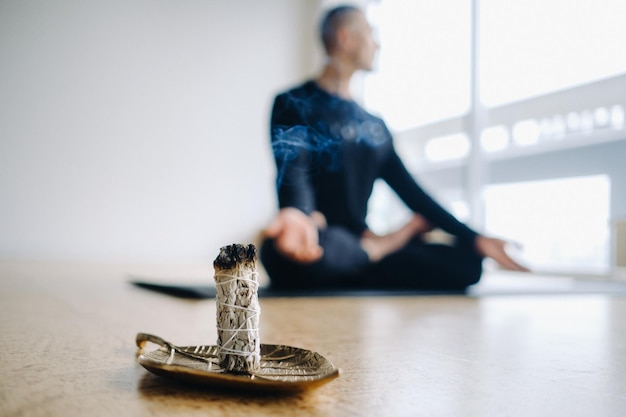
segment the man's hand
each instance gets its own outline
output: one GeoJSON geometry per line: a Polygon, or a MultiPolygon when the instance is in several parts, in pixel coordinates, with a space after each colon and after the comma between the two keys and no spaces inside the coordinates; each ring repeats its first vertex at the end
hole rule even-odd
{"type": "Polygon", "coordinates": [[[274,239],[274,243],[278,251],[287,257],[295,261],[302,263],[311,263],[320,259],[323,254],[323,248],[319,246],[318,235],[318,229],[313,219],[298,209],[292,208],[285,208],[280,210],[276,217],[268,227],[264,230],[264,236],[274,239]]]}
{"type": "Polygon", "coordinates": [[[514,271],[529,272],[529,269],[519,264],[509,256],[505,249],[507,242],[500,239],[481,236],[477,236],[475,244],[477,250],[480,255],[494,259],[499,265],[506,269],[514,271]]]}

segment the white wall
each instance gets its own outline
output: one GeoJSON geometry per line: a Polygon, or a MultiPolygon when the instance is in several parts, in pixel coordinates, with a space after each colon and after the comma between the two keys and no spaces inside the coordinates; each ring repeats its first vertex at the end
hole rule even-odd
{"type": "Polygon", "coordinates": [[[0,4],[0,257],[113,261],[153,261],[195,262],[212,259],[220,245],[251,241],[275,211],[274,168],[268,140],[268,120],[273,94],[314,73],[316,45],[313,36],[319,2],[308,0],[239,0],[233,1],[189,0],[172,1],[158,0],[3,0],[0,4]]]}

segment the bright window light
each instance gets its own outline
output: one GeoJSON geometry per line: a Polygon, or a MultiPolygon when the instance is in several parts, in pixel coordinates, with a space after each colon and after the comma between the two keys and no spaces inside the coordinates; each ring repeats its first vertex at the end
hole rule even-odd
{"type": "Polygon", "coordinates": [[[507,127],[502,125],[498,125],[500,126],[495,126],[484,129],[481,135],[481,145],[484,151],[489,153],[501,151],[506,149],[509,145],[509,133],[507,127]]]}
{"type": "Polygon", "coordinates": [[[450,211],[459,221],[466,222],[470,220],[470,210],[468,204],[465,200],[456,200],[450,202],[450,211]]]}
{"type": "Polygon", "coordinates": [[[488,186],[484,192],[485,210],[485,227],[489,234],[504,237],[523,244],[522,258],[534,269],[540,272],[605,273],[609,271],[610,234],[610,178],[605,175],[590,176],[494,185],[488,186]]]}
{"type": "Polygon", "coordinates": [[[549,0],[481,0],[480,20],[481,52],[481,96],[486,106],[495,106],[524,99],[618,75],[626,72],[626,56],[623,52],[626,27],[624,20],[626,13],[626,0],[578,0],[574,2],[564,2],[549,0]]]}
{"type": "Polygon", "coordinates": [[[550,118],[544,118],[541,122],[540,126],[541,134],[541,139],[550,139],[559,140],[564,138],[566,130],[566,123],[564,117],[561,115],[556,115],[550,118]]]}
{"type": "Polygon", "coordinates": [[[513,127],[513,139],[516,144],[520,146],[527,146],[536,144],[540,140],[541,129],[539,123],[533,119],[528,119],[530,120],[525,120],[515,123],[513,127]]]}
{"type": "Polygon", "coordinates": [[[610,118],[609,112],[607,108],[605,107],[598,107],[594,112],[594,121],[596,125],[600,127],[604,127],[608,125],[610,118]]]}
{"type": "Polygon", "coordinates": [[[621,105],[616,105],[611,108],[611,124],[614,129],[620,129],[624,128],[624,119],[625,121],[624,109],[621,105]]]}
{"type": "Polygon", "coordinates": [[[462,159],[468,156],[471,146],[468,136],[464,133],[459,133],[450,135],[433,138],[428,141],[425,146],[424,151],[427,160],[434,162],[462,159]]]}
{"type": "Polygon", "coordinates": [[[364,104],[368,109],[382,115],[392,130],[399,131],[425,124],[462,115],[468,111],[470,103],[470,52],[471,2],[467,0],[442,0],[429,2],[398,0],[381,0],[368,8],[368,15],[379,36],[381,46],[375,71],[365,78],[364,104]]]}

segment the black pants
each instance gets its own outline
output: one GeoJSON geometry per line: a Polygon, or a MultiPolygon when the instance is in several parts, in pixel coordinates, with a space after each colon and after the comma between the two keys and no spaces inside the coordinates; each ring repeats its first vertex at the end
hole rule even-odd
{"type": "Polygon", "coordinates": [[[458,244],[454,245],[428,244],[419,239],[412,240],[406,246],[375,263],[370,263],[366,254],[360,246],[358,237],[339,227],[332,226],[320,231],[320,244],[324,249],[324,255],[320,260],[310,264],[300,264],[285,257],[276,250],[273,242],[270,238],[263,242],[260,255],[262,263],[270,277],[272,286],[279,289],[314,289],[337,288],[441,290],[460,291],[478,282],[482,272],[482,259],[471,246],[458,244]]]}

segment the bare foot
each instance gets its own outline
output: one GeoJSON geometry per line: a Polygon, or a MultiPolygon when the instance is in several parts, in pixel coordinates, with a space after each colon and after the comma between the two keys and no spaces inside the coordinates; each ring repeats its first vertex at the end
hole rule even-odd
{"type": "Polygon", "coordinates": [[[401,248],[414,237],[432,230],[432,226],[420,215],[414,215],[410,221],[398,230],[382,236],[377,235],[367,229],[363,234],[360,242],[362,247],[368,255],[371,262],[376,262],[391,253],[401,248]]]}

